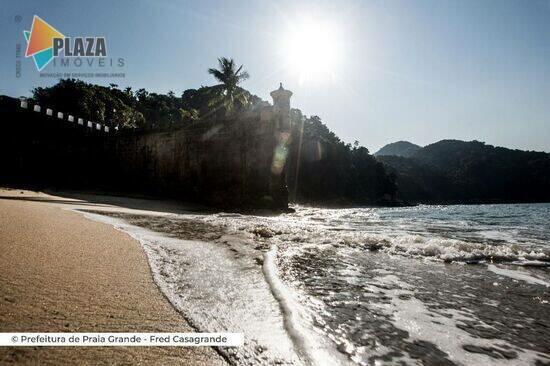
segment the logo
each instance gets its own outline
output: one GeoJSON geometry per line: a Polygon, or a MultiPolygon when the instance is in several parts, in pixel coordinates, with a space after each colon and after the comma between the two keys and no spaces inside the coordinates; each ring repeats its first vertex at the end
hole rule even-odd
{"type": "MultiPolygon", "coordinates": [[[[42,71],[55,57],[106,57],[107,53],[106,48],[106,42],[104,37],[66,37],[60,32],[37,15],[35,15],[33,21],[30,32],[26,30],[23,32],[27,43],[25,57],[32,57],[38,71],[42,71]]],[[[64,64],[68,65],[68,59],[64,64]]]]}

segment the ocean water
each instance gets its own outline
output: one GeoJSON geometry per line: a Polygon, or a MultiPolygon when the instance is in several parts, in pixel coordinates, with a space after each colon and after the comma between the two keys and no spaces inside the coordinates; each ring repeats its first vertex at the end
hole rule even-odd
{"type": "Polygon", "coordinates": [[[348,365],[550,365],[550,204],[520,204],[514,205],[422,206],[403,208],[373,208],[327,209],[296,206],[296,212],[277,216],[259,216],[232,214],[136,214],[129,212],[85,212],[88,217],[111,224],[139,240],[148,256],[155,281],[170,300],[198,330],[244,332],[245,347],[219,350],[232,364],[348,365]]]}

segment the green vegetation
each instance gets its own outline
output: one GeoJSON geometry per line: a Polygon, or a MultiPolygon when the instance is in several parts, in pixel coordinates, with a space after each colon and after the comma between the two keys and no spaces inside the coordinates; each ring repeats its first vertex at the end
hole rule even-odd
{"type": "Polygon", "coordinates": [[[237,112],[258,108],[261,102],[260,98],[239,87],[238,84],[249,77],[247,72],[242,71],[243,66],[236,68],[234,60],[220,57],[219,62],[220,69],[211,69],[207,70],[222,84],[209,87],[202,87],[198,89],[187,89],[179,98],[172,90],[166,94],[151,93],[142,88],[134,91],[130,87],[120,90],[116,84],[112,84],[108,87],[96,85],[73,79],[62,79],[55,86],[44,88],[40,87],[33,90],[33,99],[39,104],[70,114],[110,126],[118,126],[122,129],[148,129],[171,128],[185,125],[201,119],[216,118],[221,118],[232,112],[237,112]]]}
{"type": "Polygon", "coordinates": [[[385,156],[385,155],[406,157],[410,157],[416,153],[417,151],[421,149],[421,146],[411,143],[407,141],[400,141],[392,143],[386,145],[374,154],[374,156],[385,156]]]}
{"type": "MultiPolygon", "coordinates": [[[[180,97],[171,92],[164,94],[151,93],[142,88],[134,92],[130,87],[120,91],[117,85],[99,86],[72,79],[66,79],[51,87],[33,89],[33,98],[38,104],[79,117],[128,130],[150,130],[179,128],[208,120],[225,118],[231,114],[259,109],[267,103],[239,86],[241,82],[249,77],[243,66],[237,67],[233,59],[219,58],[219,69],[209,69],[208,73],[214,76],[221,84],[185,90],[180,97]]],[[[343,143],[317,116],[306,117],[299,109],[293,109],[291,113],[292,129],[292,142],[287,160],[289,190],[293,199],[299,202],[325,204],[391,204],[397,189],[393,177],[387,174],[382,164],[369,154],[365,147],[343,143]]]]}
{"type": "Polygon", "coordinates": [[[305,117],[299,109],[293,109],[291,113],[292,129],[292,140],[287,178],[291,197],[294,201],[320,204],[343,205],[355,204],[366,205],[395,205],[396,186],[394,176],[387,174],[383,165],[370,155],[368,149],[361,146],[356,141],[353,145],[344,143],[331,131],[322,122],[318,116],[305,117]]]}
{"type": "Polygon", "coordinates": [[[409,158],[398,156],[377,156],[378,160],[384,163],[389,171],[396,175],[400,198],[412,202],[437,203],[524,202],[550,202],[550,154],[539,152],[514,150],[501,147],[496,147],[477,141],[442,140],[418,150],[409,158]]]}
{"type": "Polygon", "coordinates": [[[249,99],[242,89],[238,88],[239,83],[249,78],[249,74],[245,71],[242,71],[243,65],[235,69],[235,64],[233,59],[228,59],[224,57],[218,59],[219,65],[219,70],[212,68],[208,69],[208,73],[214,76],[221,84],[217,85],[212,88],[214,92],[211,107],[215,108],[221,105],[228,113],[237,109],[243,109],[249,106],[249,99]]]}

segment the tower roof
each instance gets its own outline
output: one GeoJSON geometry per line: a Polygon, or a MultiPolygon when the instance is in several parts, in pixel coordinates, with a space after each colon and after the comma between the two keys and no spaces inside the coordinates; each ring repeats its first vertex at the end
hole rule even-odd
{"type": "Polygon", "coordinates": [[[278,99],[282,97],[290,98],[291,97],[293,93],[289,90],[284,89],[281,81],[279,88],[271,92],[270,95],[271,95],[273,99],[278,99]]]}

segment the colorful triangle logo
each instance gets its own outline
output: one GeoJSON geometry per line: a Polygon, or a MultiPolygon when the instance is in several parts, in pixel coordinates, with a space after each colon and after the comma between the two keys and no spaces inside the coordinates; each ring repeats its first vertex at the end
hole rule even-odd
{"type": "Polygon", "coordinates": [[[31,31],[24,31],[24,35],[27,42],[27,46],[25,56],[28,57],[33,57],[36,66],[39,72],[53,59],[53,38],[64,38],[64,35],[50,25],[37,15],[34,15],[31,31]]]}

